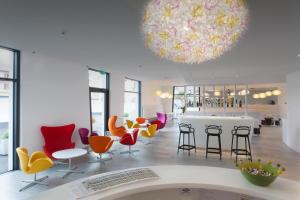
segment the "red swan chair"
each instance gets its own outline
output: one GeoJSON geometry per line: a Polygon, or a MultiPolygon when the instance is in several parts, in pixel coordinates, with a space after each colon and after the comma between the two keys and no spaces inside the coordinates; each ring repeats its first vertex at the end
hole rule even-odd
{"type": "Polygon", "coordinates": [[[43,149],[46,155],[53,160],[55,160],[55,158],[51,154],[55,152],[61,150],[74,148],[75,146],[75,142],[72,142],[71,139],[75,128],[75,124],[68,124],[70,125],[58,126],[54,127],[44,126],[41,127],[41,132],[44,138],[45,144],[44,143],[43,149]]]}

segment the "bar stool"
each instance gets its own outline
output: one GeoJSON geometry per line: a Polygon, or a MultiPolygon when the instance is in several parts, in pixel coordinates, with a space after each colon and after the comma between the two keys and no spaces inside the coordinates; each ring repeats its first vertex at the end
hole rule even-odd
{"type": "Polygon", "coordinates": [[[180,149],[184,150],[188,150],[190,156],[190,150],[195,149],[195,153],[196,151],[195,133],[195,129],[193,128],[192,128],[191,124],[180,123],[179,125],[179,129],[180,133],[179,138],[178,149],[177,154],[178,154],[180,149]],[[190,142],[190,137],[191,133],[194,141],[194,145],[191,145],[190,142]],[[188,144],[185,143],[185,135],[189,136],[188,137],[188,144]],[[181,145],[181,136],[183,136],[183,142],[181,145]]]}
{"type": "Polygon", "coordinates": [[[208,125],[207,127],[206,125],[205,133],[207,134],[206,149],[206,158],[207,160],[208,153],[217,154],[221,155],[220,156],[220,160],[222,159],[222,155],[221,140],[222,128],[221,126],[213,125],[208,125]],[[209,147],[209,138],[210,136],[214,137],[218,137],[218,148],[209,147]]]}
{"type": "Polygon", "coordinates": [[[245,155],[247,158],[249,155],[251,162],[252,160],[252,155],[251,151],[250,142],[249,136],[251,131],[251,127],[249,126],[234,126],[234,128],[232,131],[232,135],[231,152],[231,157],[233,152],[234,153],[236,154],[236,161],[237,163],[238,155],[245,155]],[[245,144],[245,149],[240,149],[239,146],[239,138],[244,138],[245,144]],[[234,137],[236,137],[236,148],[233,148],[234,137]]]}

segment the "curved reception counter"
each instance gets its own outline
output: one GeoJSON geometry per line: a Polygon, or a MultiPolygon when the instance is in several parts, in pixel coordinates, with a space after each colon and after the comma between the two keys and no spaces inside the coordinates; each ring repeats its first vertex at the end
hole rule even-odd
{"type": "MultiPolygon", "coordinates": [[[[180,123],[184,123],[191,124],[195,131],[196,146],[198,147],[205,148],[206,146],[206,138],[205,129],[207,125],[215,125],[222,126],[222,133],[221,137],[222,149],[226,150],[230,150],[231,148],[232,135],[231,132],[233,130],[234,126],[251,126],[250,141],[253,133],[253,129],[255,121],[254,118],[250,117],[240,117],[218,116],[201,116],[185,115],[180,118],[180,123]]],[[[211,138],[209,142],[209,145],[213,147],[217,147],[218,145],[217,140],[212,140],[215,138],[211,138]]],[[[245,145],[244,141],[239,141],[239,145],[243,146],[245,145]]]]}
{"type": "Polygon", "coordinates": [[[159,178],[140,181],[124,184],[102,191],[97,192],[91,195],[84,194],[80,189],[85,181],[95,178],[100,178],[104,176],[111,175],[126,171],[125,170],[100,174],[77,180],[73,182],[62,185],[42,193],[30,199],[41,200],[49,200],[58,199],[69,200],[73,199],[94,200],[112,200],[116,199],[121,200],[131,200],[140,199],[147,200],[160,199],[171,200],[182,199],[197,200],[202,199],[211,200],[215,199],[230,200],[238,200],[242,199],[249,200],[295,200],[300,199],[300,183],[282,178],[278,178],[273,184],[267,187],[260,187],[251,184],[244,179],[238,170],[211,167],[193,166],[181,166],[176,165],[172,166],[155,166],[146,168],[156,173],[159,178]]]}

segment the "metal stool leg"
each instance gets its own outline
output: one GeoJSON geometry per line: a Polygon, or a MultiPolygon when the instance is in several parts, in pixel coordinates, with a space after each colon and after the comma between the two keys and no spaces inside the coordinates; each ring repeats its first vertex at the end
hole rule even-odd
{"type": "Polygon", "coordinates": [[[195,151],[196,153],[196,148],[195,135],[193,131],[193,137],[194,141],[195,151]]]}
{"type": "Polygon", "coordinates": [[[249,147],[250,159],[252,162],[252,154],[251,149],[249,135],[247,138],[249,147]]]}
{"type": "Polygon", "coordinates": [[[234,135],[232,133],[232,137],[231,148],[231,155],[232,157],[233,149],[233,145],[234,139],[234,135]]]}
{"type": "Polygon", "coordinates": [[[207,134],[206,148],[206,158],[207,160],[208,152],[208,148],[209,138],[209,134],[207,134]]]}
{"type": "Polygon", "coordinates": [[[237,164],[238,156],[238,136],[236,134],[236,147],[235,151],[236,155],[236,162],[237,164]]]}
{"type": "Polygon", "coordinates": [[[178,155],[180,147],[181,137],[181,131],[179,135],[178,149],[177,153],[178,155]]]}
{"type": "Polygon", "coordinates": [[[221,139],[220,134],[218,137],[219,145],[220,159],[221,161],[222,159],[222,154],[221,143],[221,139]]]}
{"type": "MultiPolygon", "coordinates": [[[[184,148],[185,142],[185,134],[183,132],[183,146],[184,148]]],[[[183,152],[185,149],[183,148],[183,152]]]]}
{"type": "Polygon", "coordinates": [[[188,148],[189,146],[188,154],[190,157],[190,132],[188,135],[188,148]]]}

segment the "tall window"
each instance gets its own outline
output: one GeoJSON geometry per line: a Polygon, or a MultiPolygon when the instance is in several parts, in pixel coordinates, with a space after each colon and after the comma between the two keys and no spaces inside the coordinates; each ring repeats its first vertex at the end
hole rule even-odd
{"type": "Polygon", "coordinates": [[[92,69],[89,69],[89,83],[90,101],[90,105],[91,127],[91,131],[96,132],[100,135],[104,135],[104,133],[107,129],[107,125],[109,113],[109,74],[105,72],[92,69]]]}
{"type": "Polygon", "coordinates": [[[0,174],[10,170],[18,169],[18,161],[16,153],[15,148],[19,146],[19,83],[19,61],[20,55],[19,51],[0,47],[0,156],[0,174]]]}
{"type": "Polygon", "coordinates": [[[140,116],[141,116],[141,82],[139,81],[126,78],[125,81],[124,101],[124,119],[129,119],[133,120],[140,116]]]}

